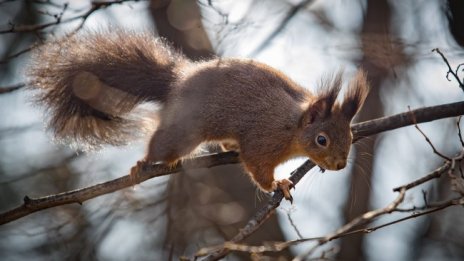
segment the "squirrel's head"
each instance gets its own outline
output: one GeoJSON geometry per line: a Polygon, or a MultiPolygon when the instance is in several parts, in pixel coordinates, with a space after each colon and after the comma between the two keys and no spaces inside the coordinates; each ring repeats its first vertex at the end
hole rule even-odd
{"type": "Polygon", "coordinates": [[[323,83],[313,102],[307,108],[300,119],[299,128],[298,142],[304,151],[316,164],[325,169],[332,170],[340,170],[346,166],[348,156],[352,141],[352,136],[350,124],[355,114],[359,111],[367,96],[369,89],[365,74],[363,70],[359,70],[354,78],[350,83],[341,102],[336,102],[342,83],[342,73],[340,72],[334,77],[332,81],[327,81],[323,83]]]}

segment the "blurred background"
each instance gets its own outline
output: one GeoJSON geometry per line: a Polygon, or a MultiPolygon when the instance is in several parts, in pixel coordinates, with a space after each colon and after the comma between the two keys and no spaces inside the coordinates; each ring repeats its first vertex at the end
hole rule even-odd
{"type": "MultiPolygon", "coordinates": [[[[145,149],[143,140],[124,147],[106,147],[99,151],[84,152],[53,142],[53,137],[45,130],[43,109],[31,103],[32,93],[27,89],[24,68],[29,61],[30,49],[52,37],[62,37],[80,30],[104,28],[111,26],[151,32],[165,38],[192,60],[204,60],[215,56],[254,58],[279,69],[304,87],[314,90],[321,76],[344,67],[347,79],[360,67],[366,69],[373,89],[356,121],[363,121],[416,108],[464,100],[464,95],[455,82],[446,80],[447,67],[432,48],[440,48],[454,67],[464,61],[464,0],[421,0],[411,1],[391,0],[284,0],[208,0],[94,1],[30,0],[26,1],[0,0],[0,213],[21,204],[24,196],[38,197],[88,186],[128,174],[130,167],[143,157],[145,149]]],[[[238,164],[192,171],[150,180],[134,187],[87,201],[82,205],[66,205],[38,212],[0,227],[0,260],[176,260],[183,255],[191,255],[200,248],[217,244],[233,237],[269,196],[257,191],[238,164]]],[[[442,161],[412,126],[364,139],[354,146],[348,167],[344,171],[322,173],[314,169],[298,184],[292,205],[285,201],[266,223],[244,243],[258,245],[266,241],[290,240],[326,235],[366,211],[385,206],[395,198],[392,188],[417,179],[440,165],[442,161]]],[[[440,212],[399,223],[371,233],[348,236],[324,246],[314,256],[324,255],[330,260],[464,260],[464,208],[452,207],[440,212]]],[[[452,157],[460,148],[455,117],[420,125],[422,129],[442,153],[452,157]]],[[[408,192],[404,207],[424,205],[424,191],[430,203],[452,197],[447,179],[439,179],[425,184],[408,192]]],[[[308,249],[313,243],[305,243],[277,253],[269,253],[269,259],[286,260],[308,249]]],[[[306,159],[296,159],[277,167],[276,175],[283,178],[306,159]]],[[[250,260],[250,254],[233,253],[226,260],[250,260]]],[[[380,224],[399,218],[400,214],[392,214],[375,221],[380,224]]]]}

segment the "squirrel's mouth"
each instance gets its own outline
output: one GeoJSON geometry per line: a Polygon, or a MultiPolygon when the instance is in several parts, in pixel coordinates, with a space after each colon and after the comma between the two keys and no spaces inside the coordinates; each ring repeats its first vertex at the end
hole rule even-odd
{"type": "Polygon", "coordinates": [[[338,160],[331,159],[329,160],[325,159],[319,162],[316,162],[319,167],[325,170],[329,170],[336,171],[340,170],[346,167],[346,159],[336,159],[338,160]]]}

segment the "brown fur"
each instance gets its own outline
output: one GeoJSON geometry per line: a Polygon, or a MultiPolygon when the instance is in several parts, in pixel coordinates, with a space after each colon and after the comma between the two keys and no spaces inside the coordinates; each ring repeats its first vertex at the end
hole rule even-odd
{"type": "Polygon", "coordinates": [[[32,83],[44,90],[40,99],[52,109],[52,119],[50,124],[58,135],[73,138],[96,145],[104,143],[118,144],[128,138],[117,133],[133,132],[136,126],[122,124],[140,101],[158,101],[163,105],[158,114],[159,124],[151,139],[145,160],[152,162],[160,161],[171,164],[188,155],[202,142],[225,141],[225,148],[239,149],[244,166],[258,186],[267,192],[276,187],[273,172],[277,165],[295,156],[307,156],[325,169],[339,169],[345,166],[351,142],[350,122],[365,100],[368,90],[364,73],[360,71],[351,83],[342,102],[336,102],[342,83],[341,72],[330,81],[325,81],[318,92],[314,94],[301,87],[277,70],[256,61],[239,59],[218,59],[192,64],[173,52],[158,40],[150,40],[148,36],[128,32],[80,35],[60,43],[49,44],[43,48],[45,55],[37,55],[47,66],[37,64],[32,67],[32,83]],[[316,139],[322,132],[328,141],[326,148],[316,144],[316,139]],[[60,44],[66,48],[70,55],[60,54],[60,44]],[[105,102],[105,97],[114,98],[109,102],[105,102]],[[95,93],[105,94],[95,97],[95,93]],[[77,78],[77,85],[72,83],[77,78]]]}
{"type": "Polygon", "coordinates": [[[33,58],[28,70],[30,85],[41,90],[36,99],[39,103],[48,105],[50,117],[49,127],[53,129],[56,137],[67,142],[73,141],[78,144],[87,144],[89,148],[97,147],[105,143],[116,145],[126,144],[130,140],[152,128],[143,123],[150,122],[149,117],[142,115],[140,110],[134,110],[138,104],[149,101],[164,102],[170,89],[170,85],[178,78],[181,68],[189,65],[189,61],[179,54],[175,52],[161,39],[156,39],[150,34],[113,30],[109,32],[87,32],[51,42],[39,48],[33,54],[33,58]]]}

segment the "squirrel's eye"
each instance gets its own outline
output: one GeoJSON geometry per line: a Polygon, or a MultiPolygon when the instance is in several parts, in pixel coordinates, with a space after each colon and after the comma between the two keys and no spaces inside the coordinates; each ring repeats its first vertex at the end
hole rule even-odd
{"type": "Polygon", "coordinates": [[[317,144],[323,147],[326,147],[327,145],[327,138],[323,135],[318,135],[316,138],[316,140],[317,144]]]}

